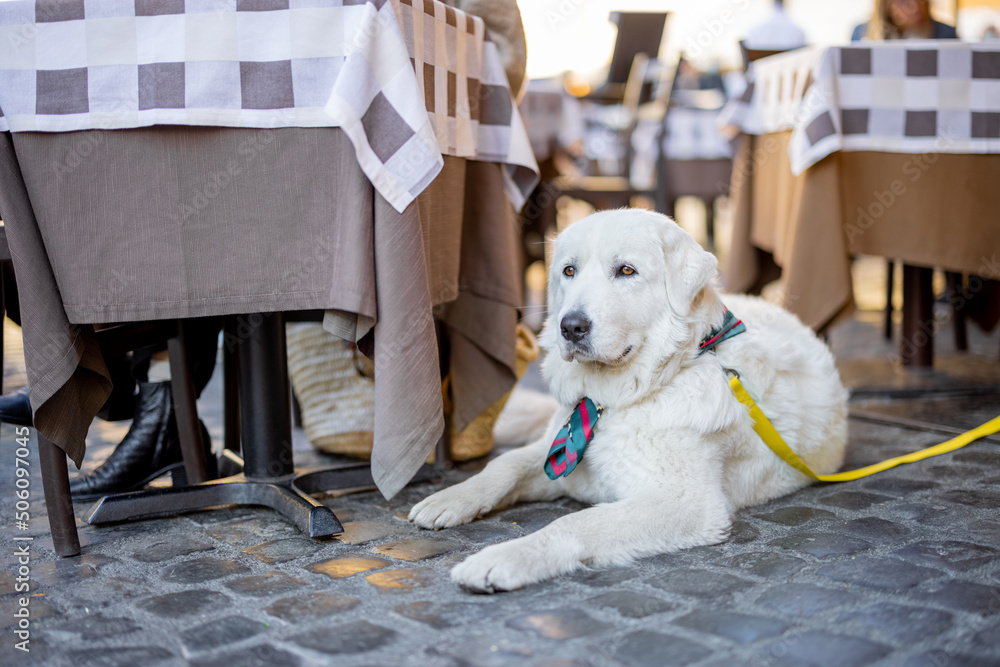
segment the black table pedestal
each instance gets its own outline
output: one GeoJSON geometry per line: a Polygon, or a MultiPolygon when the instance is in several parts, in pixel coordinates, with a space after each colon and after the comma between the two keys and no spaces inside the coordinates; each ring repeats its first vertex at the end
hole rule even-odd
{"type": "MultiPolygon", "coordinates": [[[[313,499],[307,494],[340,489],[353,489],[374,486],[369,464],[360,463],[296,474],[293,466],[289,391],[284,323],[282,314],[256,314],[246,317],[251,324],[245,337],[238,341],[240,398],[244,457],[243,473],[197,485],[110,495],[100,499],[83,517],[91,525],[186,513],[223,505],[263,505],[276,510],[311,537],[328,536],[343,532],[342,524],[331,510],[313,499]]],[[[435,470],[425,464],[414,481],[429,479],[435,470]]]]}

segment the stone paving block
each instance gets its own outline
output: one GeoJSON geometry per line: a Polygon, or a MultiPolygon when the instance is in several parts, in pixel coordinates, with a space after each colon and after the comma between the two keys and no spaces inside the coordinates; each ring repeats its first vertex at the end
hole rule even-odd
{"type": "MultiPolygon", "coordinates": [[[[495,633],[464,636],[459,645],[429,646],[426,652],[433,656],[441,656],[447,660],[446,665],[458,667],[501,667],[527,665],[535,652],[518,638],[497,637],[495,633]]],[[[423,661],[419,660],[414,664],[421,665],[423,661]]]]}
{"type": "Polygon", "coordinates": [[[1000,521],[974,521],[965,527],[966,533],[969,538],[985,544],[995,544],[1000,545],[1000,521]]]}
{"type": "Polygon", "coordinates": [[[496,611],[496,606],[490,603],[450,602],[442,604],[424,600],[395,607],[394,611],[402,616],[440,630],[482,620],[489,617],[491,613],[496,611]]]}
{"type": "Polygon", "coordinates": [[[449,540],[441,538],[410,538],[381,545],[375,549],[377,553],[399,559],[412,562],[431,558],[454,551],[458,548],[457,544],[449,540]]]}
{"type": "Polygon", "coordinates": [[[305,537],[291,537],[262,543],[243,550],[243,553],[251,555],[265,563],[277,563],[286,562],[301,557],[310,556],[323,549],[324,544],[316,540],[305,537]]]}
{"type": "Polygon", "coordinates": [[[30,593],[26,595],[16,595],[0,600],[0,629],[14,628],[19,622],[19,618],[14,615],[19,612],[25,607],[20,604],[20,598],[27,597],[29,601],[27,607],[31,622],[55,616],[56,613],[43,597],[36,597],[30,593]]]}
{"type": "Polygon", "coordinates": [[[157,542],[131,554],[132,558],[141,562],[151,563],[162,562],[179,556],[183,556],[195,553],[215,550],[214,546],[208,542],[194,537],[180,537],[167,541],[157,542]]]}
{"type": "Polygon", "coordinates": [[[304,595],[300,595],[279,599],[263,609],[267,614],[292,623],[299,623],[302,619],[332,616],[354,608],[360,603],[360,599],[332,592],[318,592],[304,595]]]}
{"type": "Polygon", "coordinates": [[[117,559],[99,554],[83,554],[79,557],[34,563],[31,569],[31,578],[37,582],[41,587],[59,587],[76,585],[79,581],[95,576],[100,568],[110,563],[117,562],[117,559]]]}
{"type": "Polygon", "coordinates": [[[712,652],[706,647],[686,639],[649,630],[640,630],[627,635],[617,642],[614,657],[618,662],[639,667],[666,667],[691,665],[708,656],[712,652]]]}
{"type": "Polygon", "coordinates": [[[449,529],[449,535],[455,535],[460,536],[480,544],[487,544],[506,540],[515,536],[515,534],[507,524],[491,521],[479,521],[449,529]]]}
{"type": "Polygon", "coordinates": [[[855,630],[859,633],[876,632],[885,640],[902,643],[915,643],[938,635],[951,628],[953,617],[950,613],[934,609],[900,605],[889,603],[879,603],[856,610],[846,612],[837,619],[837,624],[846,628],[855,630]]]}
{"type": "Polygon", "coordinates": [[[504,511],[492,517],[501,522],[511,525],[517,525],[522,533],[532,533],[544,527],[553,521],[572,512],[564,508],[538,507],[531,504],[526,504],[504,511]]]}
{"type": "Polygon", "coordinates": [[[806,566],[806,562],[800,558],[790,555],[772,552],[750,552],[735,556],[726,561],[726,565],[740,572],[754,575],[759,577],[784,579],[796,573],[806,566]]]}
{"type": "Polygon", "coordinates": [[[612,587],[633,579],[639,574],[635,567],[627,566],[622,567],[613,567],[605,569],[584,569],[567,577],[587,585],[597,587],[612,587]]]}
{"type": "Polygon", "coordinates": [[[750,582],[728,574],[714,572],[706,570],[686,568],[670,571],[647,579],[646,583],[650,585],[676,594],[704,598],[716,598],[720,596],[729,595],[749,588],[754,584],[750,582]]]}
{"type": "Polygon", "coordinates": [[[894,514],[922,525],[947,528],[964,524],[976,517],[976,510],[968,506],[943,503],[940,495],[924,501],[917,501],[903,502],[893,505],[890,511],[894,514]]]}
{"type": "Polygon", "coordinates": [[[541,637],[558,640],[566,640],[586,636],[594,636],[611,630],[612,626],[595,619],[582,610],[574,608],[565,608],[525,615],[510,619],[505,623],[508,627],[518,630],[530,632],[541,637]]]}
{"type": "Polygon", "coordinates": [[[952,460],[958,462],[984,466],[994,469],[1000,468],[1000,454],[988,451],[977,451],[968,450],[956,452],[952,456],[952,460]]]}
{"type": "Polygon", "coordinates": [[[352,545],[357,545],[376,540],[401,532],[400,528],[385,523],[374,521],[354,521],[343,524],[344,532],[336,536],[335,539],[345,544],[352,545]]]}
{"type": "Polygon", "coordinates": [[[188,661],[194,667],[270,667],[274,666],[289,667],[297,667],[303,664],[301,658],[294,654],[267,644],[257,645],[224,653],[220,655],[194,658],[188,661]]]}
{"type": "Polygon", "coordinates": [[[880,474],[863,483],[864,488],[872,491],[899,497],[906,496],[937,488],[939,486],[937,482],[925,480],[920,480],[887,476],[880,474]]]}
{"type": "Polygon", "coordinates": [[[1000,553],[997,549],[972,543],[952,540],[930,540],[914,543],[892,553],[898,557],[932,566],[943,567],[960,572],[965,572],[996,561],[1000,553]]]}
{"type": "Polygon", "coordinates": [[[389,561],[380,558],[370,557],[341,557],[312,564],[307,568],[314,572],[336,579],[349,577],[359,573],[383,568],[389,565],[389,561]]]}
{"type": "Polygon", "coordinates": [[[855,519],[831,526],[831,530],[842,531],[859,538],[875,543],[894,543],[911,533],[911,529],[900,523],[877,517],[869,516],[855,519]]]}
{"type": "Polygon", "coordinates": [[[173,583],[188,584],[201,583],[236,574],[248,573],[249,569],[244,565],[235,561],[219,559],[208,557],[203,557],[177,563],[166,567],[161,572],[161,576],[164,581],[173,583]]]}
{"type": "Polygon", "coordinates": [[[997,663],[996,658],[989,658],[948,652],[940,649],[934,649],[919,654],[908,659],[903,663],[902,667],[936,667],[944,665],[948,667],[996,667],[997,663]]]}
{"type": "Polygon", "coordinates": [[[238,594],[256,597],[262,597],[291,591],[309,585],[306,581],[292,577],[282,572],[269,572],[263,575],[240,578],[226,583],[227,588],[238,594]]]}
{"type": "Polygon", "coordinates": [[[789,628],[787,624],[775,619],[753,616],[716,609],[698,609],[672,622],[677,625],[706,633],[723,637],[739,644],[749,644],[759,640],[779,635],[789,628]]]}
{"type": "Polygon", "coordinates": [[[224,523],[248,519],[257,519],[259,514],[254,508],[246,506],[234,506],[225,508],[218,508],[186,514],[184,515],[186,519],[200,526],[217,526],[224,523]]]}
{"type": "Polygon", "coordinates": [[[894,558],[860,556],[855,558],[841,561],[824,566],[818,570],[818,574],[840,582],[853,584],[871,588],[899,591],[909,589],[924,581],[942,576],[942,571],[919,566],[894,558]]]}
{"type": "Polygon", "coordinates": [[[416,588],[422,588],[431,585],[435,579],[435,574],[425,568],[405,569],[386,570],[365,576],[366,581],[380,591],[392,593],[407,593],[416,588]]]}
{"type": "Polygon", "coordinates": [[[631,618],[643,618],[655,614],[676,609],[677,605],[660,598],[633,591],[617,590],[587,599],[588,606],[595,606],[615,609],[619,614],[631,618]]]}
{"type": "Polygon", "coordinates": [[[739,520],[735,520],[732,525],[728,542],[735,544],[743,544],[751,542],[757,539],[760,535],[760,531],[747,521],[739,520]]]}
{"type": "Polygon", "coordinates": [[[949,486],[953,486],[966,483],[967,481],[979,478],[983,473],[982,469],[971,466],[951,463],[947,465],[938,465],[932,466],[927,469],[927,473],[928,477],[939,481],[949,486]]]}
{"type": "Polygon", "coordinates": [[[215,649],[244,640],[266,631],[266,626],[258,621],[236,615],[232,615],[209,621],[179,633],[179,638],[185,650],[189,653],[197,653],[215,649]]]}
{"type": "Polygon", "coordinates": [[[151,593],[149,586],[152,582],[148,579],[140,580],[123,577],[102,577],[98,578],[87,579],[80,582],[67,591],[67,595],[87,603],[96,603],[100,601],[109,601],[114,602],[128,600],[145,596],[151,593]]]}
{"type": "Polygon", "coordinates": [[[800,532],[772,540],[768,544],[786,549],[806,553],[821,558],[856,554],[871,548],[871,544],[863,540],[833,533],[809,532],[800,532]]]}
{"type": "Polygon", "coordinates": [[[758,518],[783,525],[790,526],[797,526],[802,525],[808,522],[820,519],[835,519],[837,515],[832,512],[825,510],[807,507],[794,506],[780,508],[771,512],[754,515],[758,518]]]}
{"type": "Polygon", "coordinates": [[[929,584],[914,592],[913,596],[918,599],[933,603],[952,609],[969,612],[983,616],[991,616],[1000,612],[1000,586],[990,586],[962,580],[953,579],[929,584]]]}
{"type": "Polygon", "coordinates": [[[301,647],[329,655],[353,654],[366,652],[383,647],[392,642],[398,635],[397,631],[363,620],[340,625],[335,628],[321,627],[290,637],[289,641],[301,647]]]}
{"type": "MultiPolygon", "coordinates": [[[[68,634],[89,640],[111,637],[123,636],[141,629],[132,619],[115,617],[108,617],[101,613],[97,613],[69,620],[58,625],[46,627],[47,632],[55,632],[68,634]]],[[[37,621],[39,617],[33,606],[32,611],[32,618],[37,621]]]]}
{"type": "Polygon", "coordinates": [[[67,657],[70,664],[82,667],[135,667],[139,665],[154,665],[175,657],[172,653],[162,647],[150,646],[143,646],[139,647],[118,647],[77,650],[68,652],[67,657]]]}
{"type": "Polygon", "coordinates": [[[993,509],[1000,508],[1000,491],[985,490],[967,490],[957,489],[942,493],[939,497],[943,500],[962,504],[981,509],[993,509]]]}
{"type": "Polygon", "coordinates": [[[1000,622],[991,626],[981,630],[974,635],[972,643],[978,648],[991,651],[1000,659],[1000,622]]]}
{"type": "Polygon", "coordinates": [[[206,589],[195,589],[148,598],[141,600],[136,604],[138,608],[162,617],[175,618],[214,611],[231,605],[231,599],[224,594],[206,589]]]}
{"type": "Polygon", "coordinates": [[[867,667],[892,651],[889,646],[860,638],[833,634],[820,631],[811,631],[798,635],[792,635],[769,644],[761,653],[774,658],[769,664],[787,665],[797,667],[867,667]]]}
{"type": "Polygon", "coordinates": [[[820,498],[819,502],[826,505],[838,507],[850,510],[861,510],[877,504],[883,504],[892,499],[888,496],[858,491],[843,491],[820,498]]]}
{"type": "Polygon", "coordinates": [[[846,591],[819,587],[811,584],[797,583],[790,583],[772,586],[755,599],[757,603],[794,617],[810,617],[826,610],[854,603],[858,600],[857,596],[846,591]]]}

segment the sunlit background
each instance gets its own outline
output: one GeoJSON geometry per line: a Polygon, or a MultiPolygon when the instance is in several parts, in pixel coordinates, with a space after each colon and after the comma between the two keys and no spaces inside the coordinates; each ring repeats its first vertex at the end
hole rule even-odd
{"type": "MultiPolygon", "coordinates": [[[[749,28],[765,18],[774,3],[770,0],[518,0],[528,44],[528,73],[531,78],[542,78],[569,71],[597,80],[610,59],[615,37],[615,29],[608,21],[608,13],[615,10],[636,11],[669,11],[670,15],[659,56],[665,62],[671,62],[682,49],[688,58],[702,69],[717,67],[725,69],[738,67],[740,62],[738,42],[749,28]],[[726,22],[720,18],[728,10],[726,22]]],[[[868,19],[873,5],[872,0],[785,0],[786,11],[805,31],[811,44],[825,45],[847,42],[854,26],[868,19]]],[[[957,25],[960,37],[967,40],[978,40],[985,28],[998,22],[997,2],[990,0],[962,0],[957,25]]],[[[955,0],[934,0],[934,17],[955,24],[955,0]]]]}

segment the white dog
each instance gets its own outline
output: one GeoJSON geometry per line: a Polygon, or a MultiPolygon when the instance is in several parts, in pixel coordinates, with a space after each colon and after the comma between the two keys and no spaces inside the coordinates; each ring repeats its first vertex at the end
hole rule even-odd
{"type": "Polygon", "coordinates": [[[542,369],[560,406],[543,439],[495,458],[475,477],[434,494],[413,507],[408,518],[419,526],[438,529],[456,526],[516,502],[571,497],[595,506],[560,518],[531,535],[489,547],[456,565],[452,580],[474,591],[511,590],[586,566],[625,564],[637,558],[726,540],[735,510],[781,496],[807,485],[811,481],[778,458],[758,437],[745,407],[732,395],[726,369],[733,369],[788,444],[816,473],[835,472],[843,462],[846,437],[846,394],[828,348],[791,314],[758,298],[719,295],[709,282],[716,276],[717,260],[667,217],[644,210],[615,210],[596,213],[570,226],[556,241],[548,285],[549,316],[539,340],[548,353],[542,369]],[[568,417],[584,396],[603,408],[584,456],[571,473],[551,480],[543,467],[565,472],[572,455],[550,460],[550,448],[568,417]],[[747,329],[707,352],[699,348],[722,328],[727,306],[747,329]]]}

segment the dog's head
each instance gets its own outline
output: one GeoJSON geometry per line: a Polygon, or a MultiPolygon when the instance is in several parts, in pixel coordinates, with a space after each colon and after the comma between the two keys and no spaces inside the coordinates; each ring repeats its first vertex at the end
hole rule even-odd
{"type": "Polygon", "coordinates": [[[621,209],[596,213],[575,223],[557,238],[548,281],[548,318],[541,336],[542,345],[553,355],[558,353],[565,362],[574,361],[611,367],[622,366],[641,356],[649,357],[650,347],[659,356],[672,354],[691,337],[690,316],[694,302],[716,274],[717,262],[713,255],[703,250],[693,238],[666,216],[642,209],[621,209]]]}

